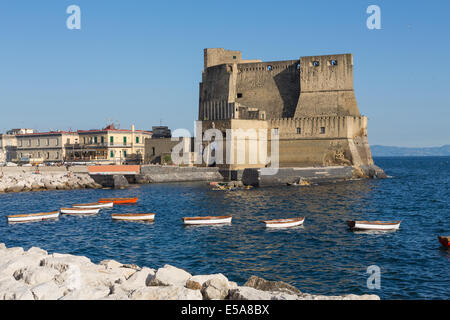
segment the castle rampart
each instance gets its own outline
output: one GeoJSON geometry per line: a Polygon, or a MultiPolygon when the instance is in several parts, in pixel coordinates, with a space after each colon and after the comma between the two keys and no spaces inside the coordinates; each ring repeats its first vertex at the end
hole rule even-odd
{"type": "MultiPolygon", "coordinates": [[[[367,138],[367,118],[359,113],[353,86],[353,58],[351,54],[342,54],[318,56],[309,56],[291,60],[266,62],[242,60],[241,52],[221,49],[205,49],[205,65],[200,86],[199,105],[199,119],[202,123],[203,131],[213,128],[218,129],[225,133],[226,129],[249,129],[266,128],[269,134],[265,138],[270,146],[271,138],[270,131],[278,133],[279,149],[279,167],[331,166],[372,166],[373,162],[367,138]]],[[[243,163],[222,166],[234,170],[252,167],[265,167],[264,163],[257,164],[243,163]]],[[[244,154],[249,155],[248,150],[241,150],[244,154]]]]}

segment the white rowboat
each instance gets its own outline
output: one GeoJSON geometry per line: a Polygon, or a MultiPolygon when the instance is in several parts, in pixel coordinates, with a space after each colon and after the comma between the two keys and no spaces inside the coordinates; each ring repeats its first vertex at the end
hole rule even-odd
{"type": "Polygon", "coordinates": [[[115,205],[114,204],[113,202],[108,202],[110,203],[94,203],[76,204],[72,205],[73,208],[77,208],[92,209],[111,208],[115,205]]]}
{"type": "Polygon", "coordinates": [[[206,216],[204,217],[186,217],[182,218],[183,223],[186,225],[203,225],[220,224],[224,224],[231,223],[232,217],[233,216],[206,216]]]}
{"type": "Polygon", "coordinates": [[[58,210],[57,211],[53,212],[29,214],[11,215],[7,216],[8,222],[25,222],[40,221],[50,219],[56,219],[58,218],[60,213],[58,210]]]}
{"type": "Polygon", "coordinates": [[[155,213],[129,213],[127,214],[113,214],[111,215],[112,219],[117,220],[139,221],[153,221],[154,219],[155,213]]]}
{"type": "Polygon", "coordinates": [[[395,230],[399,229],[401,221],[347,221],[347,224],[351,229],[356,230],[395,230]]]}
{"type": "Polygon", "coordinates": [[[303,224],[305,217],[301,217],[297,218],[280,219],[272,220],[266,220],[261,222],[265,223],[267,228],[286,228],[298,226],[303,224]]]}
{"type": "Polygon", "coordinates": [[[96,214],[101,210],[99,209],[95,209],[77,208],[61,208],[60,210],[62,214],[82,215],[87,215],[96,214]]]}

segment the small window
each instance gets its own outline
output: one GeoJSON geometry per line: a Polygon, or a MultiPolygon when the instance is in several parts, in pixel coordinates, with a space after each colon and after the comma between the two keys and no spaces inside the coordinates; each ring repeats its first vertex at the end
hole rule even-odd
{"type": "Polygon", "coordinates": [[[330,63],[331,66],[336,66],[338,64],[337,60],[331,60],[330,63]]]}
{"type": "Polygon", "coordinates": [[[123,144],[126,145],[127,143],[127,138],[125,135],[123,138],[123,144]]]}
{"type": "Polygon", "coordinates": [[[127,153],[127,151],[125,150],[123,150],[123,155],[126,159],[127,153]]]}
{"type": "Polygon", "coordinates": [[[101,141],[102,145],[104,142],[104,138],[105,137],[101,136],[101,141]]]}
{"type": "Polygon", "coordinates": [[[261,115],[261,118],[263,121],[265,116],[263,112],[261,115]]]}
{"type": "Polygon", "coordinates": [[[313,61],[313,65],[314,67],[318,67],[320,65],[319,61],[313,61]]]}
{"type": "Polygon", "coordinates": [[[139,143],[139,137],[137,135],[136,139],[136,143],[139,143]]]}
{"type": "Polygon", "coordinates": [[[110,158],[113,158],[114,156],[114,152],[112,149],[110,152],[110,158]]]}
{"type": "Polygon", "coordinates": [[[96,137],[94,137],[94,143],[97,144],[98,142],[98,138],[96,137]]]}
{"type": "Polygon", "coordinates": [[[114,142],[114,138],[112,135],[110,138],[110,143],[113,144],[114,142]]]}
{"type": "Polygon", "coordinates": [[[242,98],[242,93],[237,93],[237,98],[242,98]]]}
{"type": "Polygon", "coordinates": [[[301,134],[301,128],[297,128],[297,134],[301,134]]]}
{"type": "Polygon", "coordinates": [[[274,134],[278,135],[279,133],[279,128],[274,128],[274,134]]]}
{"type": "Polygon", "coordinates": [[[268,71],[270,71],[274,68],[270,65],[268,65],[267,68],[268,71]]]}
{"type": "Polygon", "coordinates": [[[156,154],[155,151],[155,147],[152,147],[152,155],[154,156],[156,154]]]}
{"type": "Polygon", "coordinates": [[[233,59],[236,59],[236,56],[233,56],[233,59]]]}
{"type": "Polygon", "coordinates": [[[325,134],[325,127],[320,127],[320,134],[325,134]]]}

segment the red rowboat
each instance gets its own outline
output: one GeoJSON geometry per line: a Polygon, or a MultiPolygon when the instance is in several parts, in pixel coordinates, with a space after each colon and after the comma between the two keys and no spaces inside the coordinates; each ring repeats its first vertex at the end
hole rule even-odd
{"type": "Polygon", "coordinates": [[[98,200],[99,203],[107,203],[112,202],[115,204],[132,204],[137,202],[138,198],[139,197],[134,197],[136,198],[103,198],[98,200]]]}
{"type": "Polygon", "coordinates": [[[449,248],[450,246],[449,242],[450,240],[450,236],[438,236],[438,239],[439,241],[444,247],[449,248]]]}

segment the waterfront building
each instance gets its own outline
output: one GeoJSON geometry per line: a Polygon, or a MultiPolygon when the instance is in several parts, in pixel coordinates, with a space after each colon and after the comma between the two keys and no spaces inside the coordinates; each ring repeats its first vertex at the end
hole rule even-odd
{"type": "Polygon", "coordinates": [[[152,131],[136,130],[134,124],[130,129],[119,129],[114,127],[114,125],[110,125],[102,129],[82,130],[77,130],[78,139],[77,143],[66,145],[67,156],[65,160],[70,162],[77,161],[106,163],[123,164],[139,164],[143,162],[145,150],[145,141],[152,137],[152,131]]]}
{"type": "Polygon", "coordinates": [[[36,163],[51,162],[62,162],[66,156],[66,144],[72,144],[78,142],[78,135],[76,132],[58,131],[52,131],[48,132],[40,132],[17,134],[15,136],[17,140],[17,155],[15,161],[18,162],[36,163]]]}

